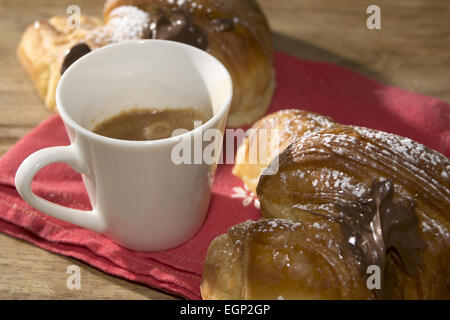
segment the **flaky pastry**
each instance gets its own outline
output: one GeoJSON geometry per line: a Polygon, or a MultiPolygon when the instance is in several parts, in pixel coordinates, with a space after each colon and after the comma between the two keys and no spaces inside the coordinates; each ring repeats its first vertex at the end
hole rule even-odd
{"type": "Polygon", "coordinates": [[[235,163],[232,173],[241,179],[245,184],[249,190],[256,194],[256,187],[262,172],[272,161],[275,157],[293,142],[304,136],[323,129],[328,128],[336,124],[332,119],[313,113],[297,109],[284,109],[265,116],[253,124],[247,135],[237,151],[235,159],[235,163]]]}
{"type": "Polygon", "coordinates": [[[22,36],[17,51],[19,60],[31,78],[39,94],[50,109],[55,110],[55,89],[61,74],[78,58],[91,50],[113,43],[139,39],[163,39],[183,42],[207,51],[220,60],[230,72],[233,82],[234,92],[227,125],[234,127],[252,123],[264,114],[271,101],[275,85],[273,66],[273,50],[270,30],[264,15],[254,0],[191,0],[181,1],[159,0],[108,0],[104,6],[104,23],[94,18],[82,16],[79,27],[74,27],[68,22],[67,17],[54,17],[47,21],[40,20],[29,26],[22,36]]]}
{"type": "Polygon", "coordinates": [[[201,287],[202,297],[208,299],[450,299],[450,160],[441,154],[407,138],[367,128],[338,125],[306,136],[294,142],[278,156],[278,173],[261,176],[257,189],[264,220],[246,222],[231,228],[227,234],[217,237],[211,244],[207,255],[201,287]],[[369,277],[377,272],[378,267],[378,282],[369,277]]]}

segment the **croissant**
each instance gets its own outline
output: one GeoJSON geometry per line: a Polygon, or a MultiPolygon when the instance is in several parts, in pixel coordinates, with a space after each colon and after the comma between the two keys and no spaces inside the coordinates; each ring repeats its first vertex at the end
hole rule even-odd
{"type": "Polygon", "coordinates": [[[276,156],[293,142],[304,136],[312,133],[332,126],[336,124],[331,118],[305,111],[296,109],[284,109],[265,116],[253,124],[247,135],[237,150],[234,167],[232,173],[243,181],[249,190],[256,194],[256,187],[262,172],[272,161],[276,156]],[[251,152],[257,153],[252,162],[251,152]],[[266,134],[261,134],[264,129],[266,134]],[[263,145],[268,147],[262,149],[263,145]],[[266,143],[260,143],[265,140],[266,143]]]}
{"type": "Polygon", "coordinates": [[[450,299],[450,160],[441,154],[407,138],[371,129],[338,125],[306,136],[294,142],[278,156],[278,173],[261,176],[257,188],[263,219],[234,226],[227,233],[216,238],[208,250],[201,287],[202,297],[207,299],[450,299]],[[379,283],[370,287],[372,272],[374,267],[379,269],[379,283]]]}
{"type": "Polygon", "coordinates": [[[235,127],[250,124],[263,115],[270,104],[275,86],[273,65],[273,48],[270,30],[264,15],[254,0],[185,0],[181,1],[161,0],[107,0],[104,6],[104,24],[96,18],[81,16],[80,25],[74,28],[69,24],[66,17],[56,16],[47,21],[40,20],[29,26],[23,34],[17,50],[19,60],[31,78],[39,94],[44,100],[48,108],[55,110],[55,90],[61,74],[75,61],[83,55],[97,48],[113,43],[138,39],[163,39],[183,42],[207,51],[220,60],[230,72],[233,81],[234,93],[227,125],[235,127]]]}
{"type": "Polygon", "coordinates": [[[311,223],[296,223],[283,219],[263,219],[258,221],[248,221],[231,227],[226,234],[219,236],[212,241],[208,250],[201,283],[201,293],[203,299],[213,300],[234,299],[265,299],[269,300],[282,299],[371,299],[373,295],[367,288],[357,265],[352,256],[344,252],[339,256],[340,252],[339,248],[346,245],[340,239],[336,239],[335,235],[338,231],[336,225],[322,223],[318,229],[311,223]],[[332,243],[329,249],[327,243],[332,243]]]}

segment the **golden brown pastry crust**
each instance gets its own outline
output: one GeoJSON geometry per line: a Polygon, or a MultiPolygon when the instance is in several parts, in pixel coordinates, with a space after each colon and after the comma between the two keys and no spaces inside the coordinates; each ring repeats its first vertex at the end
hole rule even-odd
{"type": "MultiPolygon", "coordinates": [[[[111,37],[116,41],[123,41],[121,33],[127,30],[115,30],[111,27],[125,25],[117,23],[109,26],[114,10],[122,6],[136,6],[151,16],[157,11],[169,11],[181,3],[184,9],[191,10],[194,21],[208,36],[208,45],[206,50],[221,61],[227,68],[232,76],[234,93],[228,121],[228,125],[233,127],[250,124],[263,115],[270,104],[275,86],[273,66],[273,50],[270,30],[262,12],[254,0],[208,0],[184,1],[132,0],[108,0],[104,7],[104,25],[94,18],[82,17],[81,28],[71,30],[66,27],[65,17],[54,17],[47,22],[41,21],[42,28],[28,27],[23,35],[17,51],[20,62],[32,79],[40,95],[50,109],[55,110],[55,100],[54,96],[65,52],[76,43],[85,42],[93,49],[111,43],[111,37]],[[231,30],[219,31],[214,21],[218,19],[227,19],[232,22],[231,30]],[[119,33],[119,35],[108,36],[108,32],[119,33]]],[[[134,37],[146,37],[144,33],[137,33],[134,37]]]]}
{"type": "Polygon", "coordinates": [[[395,189],[394,200],[398,203],[406,203],[411,200],[416,204],[415,211],[418,219],[419,235],[426,243],[426,249],[419,252],[424,265],[418,277],[408,276],[397,267],[396,277],[398,284],[393,298],[406,299],[420,299],[449,298],[450,269],[448,268],[450,261],[450,162],[445,156],[410,139],[379,131],[359,127],[343,126],[336,126],[316,133],[295,142],[279,155],[279,170],[277,174],[269,176],[262,175],[257,190],[263,216],[267,218],[285,218],[296,222],[315,221],[320,218],[310,212],[317,212],[329,217],[336,217],[339,213],[335,204],[347,205],[356,202],[358,198],[367,193],[374,179],[382,177],[392,180],[395,189]]]}
{"type": "Polygon", "coordinates": [[[323,129],[337,124],[330,118],[306,111],[295,109],[284,109],[265,116],[255,123],[241,145],[238,148],[232,173],[238,177],[243,181],[250,191],[256,194],[256,187],[262,172],[278,154],[284,150],[288,145],[304,136],[323,129]],[[257,140],[266,136],[257,137],[260,130],[266,130],[267,134],[267,152],[263,152],[255,161],[250,160],[249,153],[254,152],[260,148],[262,140],[257,140]],[[272,133],[277,134],[277,139],[272,139],[272,133]]]}
{"type": "MultiPolygon", "coordinates": [[[[378,295],[372,290],[368,290],[366,283],[366,274],[360,260],[356,258],[349,240],[343,231],[343,225],[339,220],[344,213],[337,205],[352,205],[367,194],[376,179],[393,182],[393,201],[397,204],[416,203],[413,213],[418,219],[413,231],[425,245],[416,251],[421,262],[417,276],[408,274],[403,264],[393,255],[386,254],[386,267],[394,278],[391,299],[450,299],[450,293],[450,174],[450,160],[439,153],[409,139],[383,132],[364,128],[338,125],[306,136],[293,143],[279,155],[279,172],[274,175],[262,175],[257,190],[264,219],[256,222],[247,222],[230,228],[227,234],[219,236],[212,242],[207,254],[201,288],[203,299],[375,299],[378,295]]],[[[405,238],[405,243],[414,238],[405,238]]]]}
{"type": "Polygon", "coordinates": [[[66,16],[55,16],[47,21],[43,20],[38,20],[28,27],[23,34],[17,49],[17,54],[19,61],[31,79],[38,93],[44,101],[47,107],[54,111],[56,110],[55,97],[56,87],[60,77],[62,64],[66,50],[70,50],[71,47],[83,40],[88,32],[100,25],[100,21],[92,17],[81,16],[80,21],[80,28],[74,29],[68,28],[66,16]]]}
{"type": "Polygon", "coordinates": [[[297,223],[282,219],[265,219],[257,221],[248,221],[231,227],[226,234],[219,236],[213,240],[208,250],[201,285],[202,299],[271,299],[370,299],[375,297],[373,293],[368,290],[358,266],[349,252],[341,252],[340,247],[345,245],[340,238],[334,238],[337,232],[335,224],[326,222],[320,224],[321,228],[317,228],[314,222],[308,221],[297,223]]]}

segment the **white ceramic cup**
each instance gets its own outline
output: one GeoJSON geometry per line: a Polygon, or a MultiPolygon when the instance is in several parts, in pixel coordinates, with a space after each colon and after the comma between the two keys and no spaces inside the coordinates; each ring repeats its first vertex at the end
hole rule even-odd
{"type": "Polygon", "coordinates": [[[232,96],[232,84],[230,75],[224,66],[210,54],[188,45],[164,40],[143,40],[110,45],[96,50],[82,57],[66,70],[59,82],[56,93],[56,103],[72,145],[42,149],[29,156],[20,166],[15,177],[16,187],[23,199],[40,211],[57,218],[106,235],[123,246],[131,249],[143,251],[163,250],[177,246],[191,238],[200,228],[208,210],[211,192],[211,184],[218,157],[214,163],[188,164],[175,164],[171,158],[171,149],[181,141],[201,141],[203,132],[211,128],[220,130],[223,135],[232,96]],[[144,108],[177,108],[192,107],[202,111],[211,118],[199,127],[181,135],[159,140],[147,141],[129,141],[109,138],[94,133],[90,130],[99,122],[121,111],[137,107],[144,108]],[[31,189],[32,179],[41,168],[55,162],[65,162],[82,175],[93,210],[85,211],[64,207],[48,201],[34,194],[31,189]]]}

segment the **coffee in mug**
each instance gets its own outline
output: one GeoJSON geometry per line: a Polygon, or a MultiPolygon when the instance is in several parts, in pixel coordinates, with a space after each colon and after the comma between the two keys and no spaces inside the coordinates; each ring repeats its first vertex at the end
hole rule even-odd
{"type": "Polygon", "coordinates": [[[189,131],[206,122],[207,118],[204,113],[199,110],[191,108],[177,108],[155,109],[149,108],[145,109],[137,108],[123,111],[101,122],[94,127],[93,132],[104,136],[117,139],[139,141],[163,139],[180,134],[182,129],[189,131]]]}
{"type": "Polygon", "coordinates": [[[59,81],[56,93],[56,104],[71,142],[69,146],[56,146],[40,150],[30,155],[21,165],[17,171],[15,180],[17,189],[24,199],[37,209],[51,216],[99,233],[132,250],[147,251],[164,250],[175,247],[190,239],[200,228],[207,214],[211,193],[212,181],[222,146],[222,139],[214,139],[215,156],[212,162],[202,160],[198,163],[179,163],[173,159],[173,151],[181,145],[189,145],[194,147],[193,151],[202,158],[203,152],[210,143],[204,136],[208,132],[220,132],[223,136],[232,97],[232,83],[230,74],[218,60],[205,51],[177,42],[153,39],[125,42],[106,46],[90,52],[73,63],[64,73],[59,81]],[[179,135],[162,139],[134,141],[123,135],[116,126],[111,126],[121,139],[115,139],[94,133],[95,126],[117,115],[118,127],[135,125],[132,119],[139,111],[130,111],[137,106],[154,108],[160,111],[143,111],[152,124],[157,116],[176,128],[179,117],[187,111],[177,111],[173,114],[164,110],[168,107],[179,110],[190,107],[204,114],[208,120],[200,126],[179,135]],[[33,193],[31,186],[33,178],[42,167],[57,162],[62,162],[69,165],[81,174],[93,209],[86,211],[63,206],[46,200],[33,193]],[[196,141],[202,142],[199,148],[195,149],[196,141]]]}

